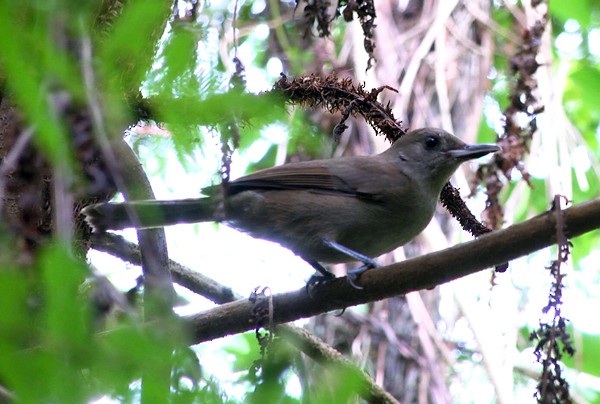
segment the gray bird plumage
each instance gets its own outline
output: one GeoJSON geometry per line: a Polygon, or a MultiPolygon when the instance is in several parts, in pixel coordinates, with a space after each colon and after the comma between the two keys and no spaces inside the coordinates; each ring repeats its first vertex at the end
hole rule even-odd
{"type": "Polygon", "coordinates": [[[355,258],[333,247],[329,241],[366,256],[374,257],[397,248],[417,236],[431,220],[442,188],[462,162],[500,150],[497,145],[467,145],[456,137],[440,129],[426,128],[410,132],[398,140],[387,150],[375,156],[360,156],[292,163],[259,171],[230,182],[227,195],[220,195],[217,187],[208,191],[214,195],[203,198],[167,201],[139,201],[119,203],[103,203],[87,207],[84,212],[90,225],[101,230],[134,227],[157,227],[175,224],[208,221],[221,221],[254,237],[270,240],[285,246],[309,262],[337,263],[351,261],[355,258]],[[127,209],[134,209],[137,223],[130,219],[127,209]]]}

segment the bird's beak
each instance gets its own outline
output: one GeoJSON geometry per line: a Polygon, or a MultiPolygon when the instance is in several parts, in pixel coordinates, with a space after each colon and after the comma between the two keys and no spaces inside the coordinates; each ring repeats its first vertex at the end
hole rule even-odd
{"type": "Polygon", "coordinates": [[[466,160],[475,159],[501,150],[500,146],[493,144],[477,144],[473,145],[466,145],[461,148],[448,151],[448,154],[457,159],[462,160],[466,160]]]}

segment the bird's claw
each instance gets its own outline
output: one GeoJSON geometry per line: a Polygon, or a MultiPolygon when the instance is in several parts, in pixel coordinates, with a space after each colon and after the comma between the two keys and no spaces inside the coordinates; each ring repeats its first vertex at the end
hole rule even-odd
{"type": "Polygon", "coordinates": [[[358,268],[351,270],[347,272],[347,279],[349,284],[354,288],[360,290],[364,289],[364,287],[360,286],[357,281],[361,274],[369,269],[380,267],[376,262],[372,260],[368,260],[368,261],[358,268]]]}
{"type": "Polygon", "coordinates": [[[313,289],[317,287],[321,284],[336,278],[333,274],[326,275],[324,274],[315,273],[310,277],[305,286],[307,294],[312,298],[313,297],[312,292],[313,289]]]}
{"type": "Polygon", "coordinates": [[[354,288],[358,290],[361,290],[365,288],[361,286],[356,283],[360,275],[363,271],[356,273],[350,270],[347,274],[347,279],[349,284],[354,288]]]}

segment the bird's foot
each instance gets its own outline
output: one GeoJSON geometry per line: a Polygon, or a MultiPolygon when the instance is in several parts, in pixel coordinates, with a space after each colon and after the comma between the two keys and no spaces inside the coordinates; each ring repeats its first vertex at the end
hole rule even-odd
{"type": "Polygon", "coordinates": [[[313,297],[312,291],[320,285],[329,281],[336,278],[331,272],[326,272],[330,275],[325,275],[322,273],[316,273],[311,276],[307,282],[305,287],[307,294],[311,297],[313,297]]]}
{"type": "Polygon", "coordinates": [[[332,279],[335,279],[335,275],[329,271],[319,263],[315,261],[310,260],[306,260],[317,272],[311,276],[307,282],[306,287],[307,294],[312,297],[312,290],[319,285],[332,279]]]}
{"type": "Polygon", "coordinates": [[[324,244],[338,251],[343,253],[352,258],[363,263],[363,265],[358,268],[348,271],[347,275],[347,279],[350,285],[354,288],[360,290],[365,288],[357,284],[358,277],[364,272],[369,269],[378,267],[379,266],[372,258],[346,247],[336,242],[323,238],[322,240],[324,244]]]}
{"type": "Polygon", "coordinates": [[[358,279],[361,274],[369,269],[380,267],[377,263],[371,259],[370,262],[363,262],[365,264],[355,269],[351,270],[347,272],[347,279],[350,285],[356,289],[362,290],[364,287],[359,285],[357,282],[358,279]]]}

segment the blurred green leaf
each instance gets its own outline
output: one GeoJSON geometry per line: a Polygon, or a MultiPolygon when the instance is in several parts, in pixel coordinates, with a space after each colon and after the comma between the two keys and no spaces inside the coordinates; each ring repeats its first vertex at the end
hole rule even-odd
{"type": "Polygon", "coordinates": [[[333,144],[332,136],[325,136],[316,125],[312,124],[304,112],[295,109],[288,124],[289,129],[288,154],[300,153],[313,159],[328,158],[332,157],[333,144]]]}
{"type": "Polygon", "coordinates": [[[50,345],[56,344],[57,348],[64,346],[70,349],[84,349],[90,340],[91,335],[89,326],[91,322],[90,313],[87,301],[82,299],[78,304],[72,304],[79,299],[79,288],[85,279],[86,270],[82,263],[74,260],[60,245],[50,245],[43,250],[40,255],[40,268],[46,290],[44,306],[45,328],[48,333],[47,338],[50,345]]]}
{"type": "Polygon", "coordinates": [[[246,395],[245,400],[251,403],[297,403],[299,400],[290,396],[285,392],[287,377],[293,368],[294,360],[298,353],[293,347],[283,340],[276,337],[270,343],[264,356],[256,361],[256,367],[252,368],[248,374],[248,378],[255,386],[254,391],[246,395]]]}
{"type": "Polygon", "coordinates": [[[502,204],[505,205],[506,201],[512,196],[513,192],[518,192],[518,196],[514,208],[513,219],[516,223],[524,221],[550,208],[550,202],[545,191],[546,185],[544,179],[536,178],[531,177],[530,180],[533,188],[524,183],[520,183],[522,180],[511,182],[503,192],[503,200],[502,204]]]}
{"type": "Polygon", "coordinates": [[[255,332],[248,332],[241,334],[231,337],[231,344],[223,348],[223,351],[234,356],[231,366],[233,371],[247,371],[260,356],[258,342],[257,343],[255,332]]]}
{"type": "Polygon", "coordinates": [[[164,77],[164,81],[171,84],[183,79],[184,81],[189,80],[193,77],[194,71],[198,67],[197,52],[197,45],[204,35],[201,27],[182,21],[173,24],[170,34],[163,45],[164,49],[162,56],[164,59],[164,66],[163,71],[164,77]]]}
{"type": "Polygon", "coordinates": [[[249,147],[255,142],[262,137],[261,127],[253,125],[248,125],[243,128],[243,133],[240,135],[238,151],[242,153],[248,150],[249,147]]]}
{"type": "Polygon", "coordinates": [[[253,162],[249,163],[247,168],[247,172],[252,173],[250,172],[255,172],[262,169],[269,168],[274,166],[276,162],[277,150],[278,146],[274,144],[269,147],[267,151],[262,158],[258,161],[253,163],[253,162]]]}
{"type": "Polygon", "coordinates": [[[360,377],[355,371],[335,366],[320,366],[318,377],[318,383],[315,383],[309,391],[304,391],[307,402],[330,403],[328,402],[343,403],[352,402],[357,399],[357,386],[361,385],[360,377]]]}
{"type": "Polygon", "coordinates": [[[40,149],[56,167],[69,166],[73,162],[69,138],[60,117],[61,111],[56,111],[57,105],[65,104],[61,97],[67,95],[59,91],[61,84],[72,91],[67,97],[68,101],[78,102],[73,96],[82,94],[80,76],[65,51],[57,48],[49,40],[50,11],[44,8],[20,9],[18,5],[1,2],[0,7],[0,70],[14,100],[23,109],[28,124],[35,128],[34,138],[40,149]],[[22,18],[18,16],[27,11],[32,14],[30,19],[22,18]],[[19,31],[22,35],[13,35],[19,31]]]}
{"type": "Polygon", "coordinates": [[[587,26],[590,22],[590,9],[591,5],[588,0],[580,0],[576,1],[549,1],[551,16],[559,19],[564,22],[569,19],[576,19],[580,26],[587,26]]]}
{"type": "Polygon", "coordinates": [[[0,318],[0,357],[7,349],[16,347],[22,344],[27,344],[26,340],[21,339],[30,325],[22,320],[27,318],[28,308],[27,301],[28,297],[31,292],[31,286],[19,270],[5,267],[0,273],[0,307],[5,308],[10,307],[10,310],[4,310],[0,318]]]}
{"type": "Polygon", "coordinates": [[[262,125],[269,123],[282,116],[283,111],[283,104],[278,97],[272,94],[262,94],[258,95],[233,91],[223,93],[211,94],[202,99],[174,99],[160,105],[160,112],[167,122],[171,121],[178,122],[182,124],[211,126],[234,119],[242,123],[246,122],[256,125],[262,125]]]}
{"type": "Polygon", "coordinates": [[[172,374],[173,379],[172,384],[175,387],[179,386],[185,379],[193,384],[193,387],[197,387],[202,377],[202,369],[197,354],[189,347],[178,347],[174,353],[174,362],[176,365],[172,374]]]}
{"type": "MultiPolygon", "coordinates": [[[[4,268],[0,273],[0,307],[4,308],[0,317],[0,365],[0,378],[5,386],[15,391],[27,388],[30,372],[36,367],[27,358],[27,349],[37,342],[37,336],[32,330],[35,325],[29,313],[31,309],[30,298],[33,294],[33,283],[26,278],[21,270],[17,268],[4,268]]],[[[36,396],[36,389],[32,387],[26,395],[32,398],[36,396]]]]}
{"type": "Polygon", "coordinates": [[[568,328],[569,332],[574,338],[576,350],[575,356],[571,357],[564,355],[562,359],[563,363],[568,367],[581,371],[596,377],[600,377],[600,334],[588,334],[575,329],[571,326],[568,328]]]}
{"type": "Polygon", "coordinates": [[[45,375],[50,389],[62,401],[68,401],[77,398],[83,399],[85,395],[85,388],[82,384],[81,375],[77,370],[84,368],[90,365],[89,345],[91,341],[91,326],[92,322],[88,302],[79,297],[79,287],[83,282],[87,272],[83,264],[73,259],[71,255],[61,246],[57,244],[49,244],[39,255],[39,266],[45,290],[42,314],[43,322],[42,326],[44,335],[42,351],[46,353],[45,358],[49,367],[45,375]]]}
{"type": "MultiPolygon", "coordinates": [[[[126,84],[126,88],[141,86],[143,77],[149,67],[149,61],[153,58],[156,45],[155,41],[160,37],[170,12],[170,3],[159,0],[137,0],[127,2],[118,18],[112,24],[109,36],[103,40],[98,53],[98,59],[107,83],[110,83],[117,79],[126,84]]],[[[112,89],[117,92],[119,87],[112,89]]]]}
{"type": "Polygon", "coordinates": [[[495,131],[489,126],[486,120],[482,119],[479,128],[477,138],[477,143],[495,143],[497,138],[495,131]]]}
{"type": "Polygon", "coordinates": [[[89,386],[84,383],[82,369],[87,368],[91,365],[91,321],[89,308],[85,301],[79,300],[79,287],[85,276],[85,267],[70,256],[65,249],[56,244],[51,244],[43,249],[38,258],[37,269],[41,275],[40,283],[33,282],[22,273],[3,272],[0,278],[0,294],[11,299],[10,308],[13,315],[3,315],[0,324],[0,374],[2,379],[22,402],[82,402],[89,393],[89,386]],[[30,382],[35,374],[36,383],[30,382]]]}
{"type": "Polygon", "coordinates": [[[569,76],[570,83],[576,92],[574,96],[581,102],[588,105],[593,106],[597,105],[598,95],[598,89],[600,89],[600,70],[595,66],[590,65],[586,63],[582,63],[572,69],[569,76]]]}

